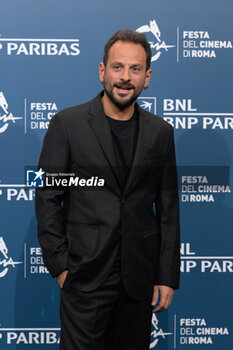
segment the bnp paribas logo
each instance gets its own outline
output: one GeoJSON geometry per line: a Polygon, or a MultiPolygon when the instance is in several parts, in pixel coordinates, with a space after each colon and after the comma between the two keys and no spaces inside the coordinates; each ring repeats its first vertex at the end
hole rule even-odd
{"type": "Polygon", "coordinates": [[[73,38],[75,39],[67,38],[69,39],[49,38],[5,38],[0,35],[0,51],[1,55],[16,56],[16,57],[23,56],[66,56],[70,57],[80,55],[79,39],[73,38]]]}
{"type": "Polygon", "coordinates": [[[163,51],[168,51],[168,49],[173,48],[176,46],[174,45],[167,45],[164,40],[162,40],[161,36],[162,38],[161,32],[157,23],[156,20],[150,20],[149,24],[143,25],[135,30],[137,31],[137,32],[150,34],[150,38],[152,35],[152,40],[148,38],[152,52],[152,57],[151,62],[156,61],[158,60],[163,51]]]}
{"type": "Polygon", "coordinates": [[[16,120],[23,119],[22,117],[17,117],[13,116],[13,114],[8,111],[8,104],[3,92],[0,92],[0,134],[5,132],[11,124],[15,124],[16,122],[16,120]]]}

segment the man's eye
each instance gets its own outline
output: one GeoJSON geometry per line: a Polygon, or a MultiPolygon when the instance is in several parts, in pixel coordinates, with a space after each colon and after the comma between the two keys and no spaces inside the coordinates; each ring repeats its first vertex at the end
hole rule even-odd
{"type": "Polygon", "coordinates": [[[136,67],[138,66],[134,67],[133,66],[133,71],[138,72],[141,70],[140,67],[136,67]]]}
{"type": "Polygon", "coordinates": [[[115,65],[114,64],[113,69],[118,70],[120,69],[120,66],[119,65],[115,65]]]}

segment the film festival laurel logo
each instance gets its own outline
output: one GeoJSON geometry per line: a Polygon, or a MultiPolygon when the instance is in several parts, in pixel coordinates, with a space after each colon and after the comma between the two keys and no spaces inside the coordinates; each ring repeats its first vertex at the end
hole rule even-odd
{"type": "Polygon", "coordinates": [[[165,339],[167,335],[171,335],[174,333],[164,333],[162,329],[160,328],[159,328],[158,324],[159,322],[155,313],[153,313],[152,320],[152,327],[151,338],[150,349],[154,349],[157,345],[159,341],[159,337],[163,337],[161,338],[165,339]]]}
{"type": "Polygon", "coordinates": [[[17,121],[15,120],[24,119],[21,117],[14,117],[13,114],[8,112],[8,104],[4,95],[3,92],[0,92],[0,134],[5,132],[8,128],[10,124],[10,123],[14,123],[17,121]]]}
{"type": "Polygon", "coordinates": [[[162,50],[168,51],[168,49],[173,48],[176,46],[174,45],[168,45],[164,42],[166,41],[161,40],[161,32],[157,23],[156,20],[154,20],[149,22],[149,25],[144,25],[136,29],[137,32],[144,33],[150,33],[153,35],[153,39],[155,40],[148,40],[150,44],[152,52],[152,57],[151,62],[156,61],[158,60],[162,52],[162,50]]]}
{"type": "Polygon", "coordinates": [[[0,237],[0,278],[2,278],[8,273],[9,269],[10,266],[14,268],[15,268],[17,264],[22,264],[22,262],[18,262],[13,260],[12,258],[8,256],[8,249],[4,240],[3,237],[0,237]]]}

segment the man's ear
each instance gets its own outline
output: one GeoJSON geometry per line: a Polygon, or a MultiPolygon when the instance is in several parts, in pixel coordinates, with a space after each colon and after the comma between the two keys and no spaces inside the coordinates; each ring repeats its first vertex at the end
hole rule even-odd
{"type": "Polygon", "coordinates": [[[151,79],[152,71],[151,69],[148,69],[146,73],[146,76],[144,85],[144,89],[146,89],[148,87],[150,79],[151,79]]]}
{"type": "Polygon", "coordinates": [[[104,63],[102,61],[99,65],[99,78],[101,83],[105,82],[104,81],[105,67],[104,63]]]}

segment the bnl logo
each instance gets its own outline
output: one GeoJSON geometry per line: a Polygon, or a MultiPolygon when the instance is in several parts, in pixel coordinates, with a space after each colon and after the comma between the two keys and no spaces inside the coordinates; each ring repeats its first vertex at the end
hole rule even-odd
{"type": "Polygon", "coordinates": [[[27,188],[28,187],[43,187],[44,185],[44,174],[45,172],[41,169],[37,171],[31,170],[27,170],[26,181],[27,188]]]}
{"type": "Polygon", "coordinates": [[[145,110],[151,113],[156,114],[156,97],[138,97],[137,101],[140,107],[145,110]]]}

